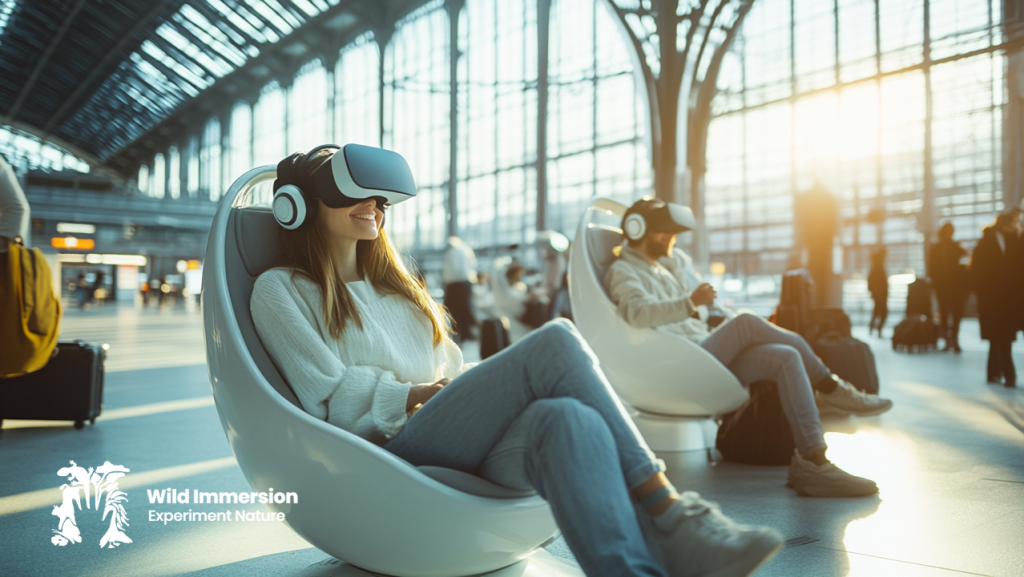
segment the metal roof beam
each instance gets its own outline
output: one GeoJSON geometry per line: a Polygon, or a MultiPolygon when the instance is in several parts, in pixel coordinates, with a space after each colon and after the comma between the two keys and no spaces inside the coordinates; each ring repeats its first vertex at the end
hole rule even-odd
{"type": "Polygon", "coordinates": [[[23,87],[15,101],[7,113],[7,122],[11,121],[17,115],[22,105],[29,95],[42,72],[48,64],[52,56],[68,31],[87,0],[79,0],[65,19],[58,33],[54,36],[46,50],[33,70],[29,78],[23,87]]]}
{"type": "Polygon", "coordinates": [[[98,63],[51,117],[43,127],[43,133],[49,133],[75,103],[84,92],[89,89],[98,77],[107,70],[108,66],[118,58],[123,58],[120,52],[133,41],[138,33],[150,24],[151,20],[159,14],[173,0],[159,0],[143,17],[139,19],[131,30],[123,36],[116,46],[110,50],[104,58],[98,63]]]}

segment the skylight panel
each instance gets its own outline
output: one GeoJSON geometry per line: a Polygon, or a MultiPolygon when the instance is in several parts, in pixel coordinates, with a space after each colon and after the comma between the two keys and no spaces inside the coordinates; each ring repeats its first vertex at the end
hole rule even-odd
{"type": "Polygon", "coordinates": [[[209,5],[219,13],[223,17],[228,20],[243,32],[249,35],[251,40],[261,43],[278,40],[276,34],[272,34],[272,39],[259,30],[265,26],[254,16],[242,7],[238,5],[237,9],[230,8],[220,0],[207,0],[209,5]]]}
{"type": "Polygon", "coordinates": [[[0,43],[2,43],[2,39],[3,33],[9,21],[11,15],[16,8],[19,0],[0,0],[0,43]]]}
{"type": "Polygon", "coordinates": [[[326,8],[324,7],[315,6],[307,0],[292,0],[292,4],[293,4],[305,12],[307,16],[312,17],[316,16],[326,8]]]}
{"type": "Polygon", "coordinates": [[[194,17],[190,18],[180,15],[175,15],[175,22],[205,44],[235,67],[243,65],[247,59],[246,54],[241,51],[221,28],[213,26],[200,14],[194,11],[194,17]]]}
{"type": "Polygon", "coordinates": [[[293,28],[273,9],[265,1],[255,0],[248,0],[247,2],[252,9],[258,14],[264,18],[275,28],[282,33],[286,35],[292,32],[293,28]]]}
{"type": "Polygon", "coordinates": [[[221,58],[219,53],[209,43],[205,43],[206,51],[198,46],[172,25],[158,30],[158,34],[176,48],[200,65],[204,70],[204,77],[206,71],[219,78],[231,72],[235,67],[230,65],[221,58]],[[214,52],[218,57],[211,57],[210,51],[214,52]]]}
{"type": "Polygon", "coordinates": [[[203,90],[210,85],[212,81],[196,74],[187,66],[170,56],[150,40],[146,40],[141,47],[144,52],[157,60],[187,83],[181,86],[187,90],[187,86],[197,87],[203,90]]]}

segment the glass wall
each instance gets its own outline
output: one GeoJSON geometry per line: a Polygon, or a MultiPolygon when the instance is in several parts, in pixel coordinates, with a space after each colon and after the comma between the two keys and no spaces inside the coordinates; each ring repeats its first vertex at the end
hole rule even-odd
{"type": "Polygon", "coordinates": [[[800,260],[794,252],[793,195],[820,186],[837,196],[841,213],[837,267],[849,274],[866,273],[870,249],[880,241],[889,246],[889,272],[910,270],[923,275],[925,231],[948,219],[957,226],[957,238],[969,241],[980,237],[980,229],[1001,207],[1001,124],[1004,89],[1003,59],[996,47],[1000,42],[1000,3],[993,0],[931,0],[926,12],[925,0],[839,0],[833,3],[810,0],[759,0],[749,13],[721,72],[707,149],[706,210],[711,260],[723,264],[729,276],[776,274],[800,260]],[[933,179],[934,218],[929,220],[925,202],[930,173],[933,179]],[[886,215],[881,226],[868,221],[870,212],[886,215]]]}
{"type": "Polygon", "coordinates": [[[259,99],[253,107],[253,165],[258,166],[270,164],[275,165],[286,156],[286,97],[285,92],[275,80],[263,87],[259,99]]]}
{"type": "Polygon", "coordinates": [[[343,49],[336,65],[334,77],[334,133],[333,142],[338,144],[355,143],[371,146],[380,146],[379,65],[379,53],[377,44],[372,33],[365,33],[343,49]]]}
{"type": "Polygon", "coordinates": [[[536,150],[537,146],[537,29],[536,6],[534,2],[507,2],[499,0],[469,0],[460,16],[459,31],[459,114],[457,206],[460,236],[474,246],[504,246],[527,241],[537,222],[536,150]]]}
{"type": "Polygon", "coordinates": [[[384,123],[383,146],[398,152],[406,158],[416,178],[418,192],[415,201],[394,207],[389,214],[388,231],[401,248],[421,251],[442,248],[445,242],[447,225],[446,212],[450,159],[450,128],[449,47],[448,16],[441,0],[437,0],[424,6],[399,23],[384,56],[384,123]]]}
{"type": "MultiPolygon", "coordinates": [[[[36,137],[9,126],[0,126],[0,153],[12,167],[20,171],[24,171],[32,169],[40,169],[56,171],[75,171],[85,173],[90,172],[90,166],[85,162],[57,146],[43,141],[36,137]]],[[[0,9],[0,25],[4,18],[2,9],[0,9]]]]}
{"type": "Polygon", "coordinates": [[[297,151],[307,151],[319,145],[328,143],[328,134],[330,130],[328,123],[331,117],[328,107],[328,75],[322,61],[318,59],[307,63],[299,71],[288,93],[288,149],[287,154],[297,151]]]}
{"type": "MultiPolygon", "coordinates": [[[[222,115],[210,120],[189,151],[182,147],[189,196],[218,200],[229,182],[254,165],[275,164],[287,154],[326,142],[368,144],[397,150],[410,162],[420,191],[416,201],[393,207],[388,217],[388,232],[405,251],[418,256],[443,250],[448,232],[453,172],[458,215],[454,219],[457,232],[479,250],[532,242],[538,227],[539,28],[538,0],[467,0],[457,14],[449,15],[444,0],[433,0],[401,19],[383,49],[368,31],[342,48],[331,71],[322,63],[336,60],[311,55],[292,78],[277,78],[264,85],[257,98],[238,102],[222,115]],[[458,18],[457,47],[451,47],[451,18],[458,18]],[[453,96],[452,53],[456,58],[453,96]],[[455,132],[451,121],[455,97],[455,132]]],[[[632,50],[607,2],[591,0],[551,0],[547,129],[547,227],[572,236],[585,203],[598,194],[629,202],[650,191],[652,179],[646,106],[631,59],[632,50]]],[[[144,175],[150,190],[155,188],[157,166],[149,161],[144,175]]],[[[180,178],[181,168],[164,177],[180,178]]]]}
{"type": "Polygon", "coordinates": [[[552,5],[549,64],[548,177],[548,228],[558,230],[572,237],[586,203],[594,196],[608,197],[630,204],[642,195],[653,194],[647,116],[631,58],[632,48],[618,28],[621,24],[611,12],[608,3],[589,0],[555,0],[552,5]]]}

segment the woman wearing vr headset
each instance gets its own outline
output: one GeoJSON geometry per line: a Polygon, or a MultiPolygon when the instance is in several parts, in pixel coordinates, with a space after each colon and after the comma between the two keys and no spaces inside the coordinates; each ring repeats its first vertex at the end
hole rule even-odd
{"type": "Polygon", "coordinates": [[[327,146],[290,156],[279,163],[273,205],[287,262],[262,274],[255,284],[250,307],[259,337],[308,413],[380,445],[410,463],[459,469],[511,488],[537,491],[549,504],[569,546],[587,575],[625,576],[747,575],[782,548],[782,537],[772,529],[735,524],[694,492],[677,493],[663,473],[665,464],[657,459],[637,432],[600,369],[594,354],[570,321],[552,321],[503,352],[475,366],[464,364],[461,351],[451,340],[445,312],[433,301],[422,282],[408,273],[382,226],[388,206],[416,196],[415,183],[406,161],[394,152],[351,144],[342,148],[327,146]]]}

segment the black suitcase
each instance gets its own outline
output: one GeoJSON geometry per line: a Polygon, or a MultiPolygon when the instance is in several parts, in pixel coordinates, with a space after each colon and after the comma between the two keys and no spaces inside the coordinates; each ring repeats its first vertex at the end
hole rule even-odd
{"type": "Polygon", "coordinates": [[[788,329],[804,335],[809,328],[811,312],[815,309],[814,296],[814,283],[807,269],[797,269],[783,272],[782,287],[780,298],[780,306],[793,306],[796,313],[795,326],[783,326],[788,329]]]}
{"type": "Polygon", "coordinates": [[[905,314],[909,318],[924,315],[929,319],[933,319],[932,292],[932,285],[926,279],[917,279],[908,285],[907,293],[906,310],[905,314]]]}
{"type": "Polygon", "coordinates": [[[480,353],[481,360],[487,359],[507,347],[510,343],[508,321],[504,316],[499,318],[490,318],[483,321],[481,326],[480,353]]]}
{"type": "Polygon", "coordinates": [[[814,333],[819,338],[824,338],[828,335],[837,335],[844,338],[850,337],[852,326],[850,318],[841,307],[818,307],[813,310],[811,316],[811,321],[814,327],[814,333]]]}
{"type": "Polygon", "coordinates": [[[910,352],[915,351],[924,351],[936,348],[939,334],[939,326],[928,317],[921,315],[907,317],[894,328],[892,340],[893,350],[910,352]]]}
{"type": "Polygon", "coordinates": [[[824,363],[832,372],[853,385],[861,391],[872,394],[878,394],[879,388],[879,381],[874,356],[868,344],[851,337],[843,337],[833,333],[813,343],[813,348],[824,363]]]}
{"type": "Polygon", "coordinates": [[[789,465],[796,446],[790,426],[782,408],[776,383],[769,381],[756,382],[750,386],[750,399],[736,411],[723,416],[716,439],[716,446],[724,460],[757,465],[789,465]]]}
{"type": "Polygon", "coordinates": [[[80,341],[69,343],[57,343],[57,353],[41,370],[18,377],[0,379],[0,423],[5,419],[62,420],[75,421],[75,428],[83,428],[86,420],[93,424],[101,411],[104,376],[104,365],[106,346],[90,345],[80,341]]]}

